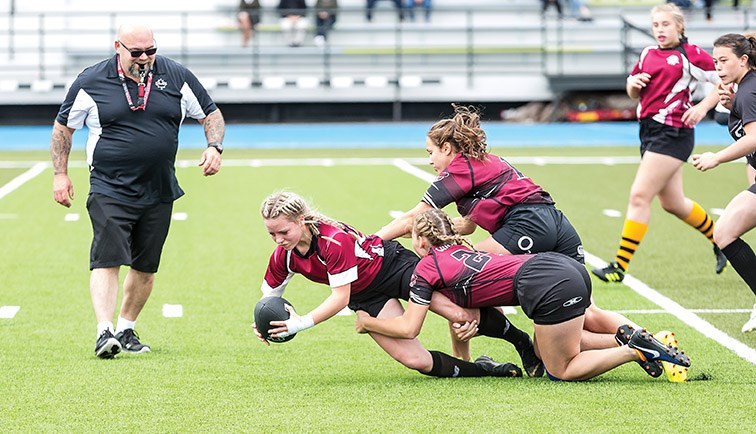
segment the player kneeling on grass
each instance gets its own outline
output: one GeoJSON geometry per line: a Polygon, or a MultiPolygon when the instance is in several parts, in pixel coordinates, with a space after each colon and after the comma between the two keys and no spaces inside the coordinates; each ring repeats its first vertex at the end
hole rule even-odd
{"type": "MultiPolygon", "coordinates": [[[[374,316],[384,318],[402,316],[403,310],[399,298],[407,299],[409,292],[409,279],[419,258],[395,241],[386,241],[374,236],[366,236],[349,226],[313,211],[301,197],[290,192],[273,193],[263,202],[261,212],[266,227],[271,237],[278,245],[272,254],[262,286],[263,294],[281,296],[293,275],[298,273],[312,281],[330,285],[332,292],[322,303],[308,314],[299,317],[289,305],[290,319],[283,321],[269,321],[274,328],[267,330],[273,338],[282,338],[314,326],[332,317],[347,306],[351,309],[365,311],[374,316]]],[[[523,376],[520,368],[511,363],[498,363],[483,355],[473,363],[453,357],[442,352],[426,350],[418,339],[399,339],[378,334],[370,334],[377,344],[397,361],[424,374],[438,377],[523,376]]],[[[448,319],[457,320],[467,314],[464,310],[450,303],[458,312],[450,314],[448,319]]],[[[541,366],[541,362],[536,358],[528,335],[523,333],[532,355],[534,365],[541,366]]],[[[269,345],[253,322],[254,330],[260,340],[269,345]]],[[[473,316],[461,321],[473,321],[473,316]]]]}
{"type": "Polygon", "coordinates": [[[356,323],[356,331],[375,333],[398,338],[413,338],[419,333],[433,295],[437,291],[463,307],[476,307],[520,305],[526,315],[535,321],[535,342],[550,378],[566,380],[586,380],[627,362],[657,360],[688,366],[691,360],[675,347],[665,346],[644,329],[637,329],[629,336],[627,344],[612,348],[581,351],[580,344],[586,310],[590,304],[591,288],[590,278],[584,266],[573,259],[557,252],[548,252],[531,255],[503,255],[483,253],[462,244],[468,242],[456,233],[451,219],[443,210],[431,209],[420,214],[415,221],[412,233],[412,246],[421,258],[412,277],[409,302],[403,315],[395,318],[373,318],[359,311],[356,323]]]}

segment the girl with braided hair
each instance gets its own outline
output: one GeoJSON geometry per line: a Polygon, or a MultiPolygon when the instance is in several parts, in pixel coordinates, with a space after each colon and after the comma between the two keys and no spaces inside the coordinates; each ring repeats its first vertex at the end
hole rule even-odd
{"type": "MultiPolygon", "coordinates": [[[[268,196],[262,204],[261,211],[265,226],[277,246],[270,258],[261,288],[264,296],[281,296],[293,276],[299,273],[310,281],[330,285],[331,293],[322,303],[306,315],[299,316],[289,305],[290,318],[285,321],[271,321],[270,334],[274,337],[285,337],[314,326],[332,317],[347,306],[353,310],[361,310],[374,317],[392,317],[402,315],[403,309],[398,299],[408,299],[409,279],[418,260],[417,256],[394,241],[385,241],[373,235],[364,235],[347,224],[338,222],[311,209],[304,199],[291,192],[279,192],[268,196]]],[[[498,363],[483,355],[473,363],[436,351],[427,351],[417,339],[401,339],[371,334],[376,343],[397,361],[426,375],[445,377],[501,376],[505,377],[522,376],[522,370],[512,363],[498,363]]],[[[448,319],[468,318],[469,314],[463,308],[453,305],[456,309],[437,312],[448,319]]],[[[543,373],[541,362],[536,357],[528,335],[520,331],[527,339],[530,364],[543,373]]],[[[254,330],[260,340],[269,345],[253,323],[254,330]]]]}
{"type": "Polygon", "coordinates": [[[432,300],[438,292],[464,308],[520,305],[526,315],[534,321],[535,342],[550,379],[556,380],[586,380],[630,361],[647,362],[662,360],[685,366],[690,366],[690,359],[675,347],[667,347],[642,328],[631,333],[626,325],[618,328],[617,334],[626,336],[629,343],[609,348],[588,350],[580,348],[586,311],[591,304],[591,280],[584,266],[573,259],[556,252],[516,255],[501,255],[481,252],[471,248],[455,231],[452,221],[443,210],[431,209],[423,212],[416,218],[412,234],[412,246],[421,258],[412,276],[409,302],[403,315],[393,318],[374,318],[359,312],[355,325],[358,332],[405,338],[416,336],[419,332],[432,300]]]}
{"type": "MultiPolygon", "coordinates": [[[[756,38],[737,34],[726,34],[718,38],[714,43],[714,61],[716,70],[722,81],[718,88],[718,95],[721,104],[730,110],[728,128],[734,143],[716,153],[710,152],[693,155],[693,166],[702,171],[715,168],[720,164],[744,157],[752,168],[756,169],[756,38]]],[[[748,181],[753,184],[746,190],[738,194],[732,199],[719,219],[713,233],[714,239],[734,269],[756,296],[756,256],[750,246],[741,237],[756,226],[756,178],[748,181]]],[[[755,303],[750,318],[740,330],[745,333],[756,330],[756,305],[755,303]]]]}
{"type": "MultiPolygon", "coordinates": [[[[485,132],[481,126],[479,113],[472,107],[453,105],[455,112],[452,117],[438,121],[428,131],[425,148],[429,155],[431,165],[439,175],[429,187],[418,205],[379,230],[376,235],[385,240],[410,235],[415,217],[430,209],[441,209],[455,201],[461,217],[453,220],[456,232],[462,235],[469,235],[479,226],[489,232],[490,236],[474,245],[476,250],[499,254],[533,254],[543,252],[558,252],[584,264],[583,246],[579,235],[563,213],[555,207],[555,203],[550,194],[503,158],[488,152],[485,132]]],[[[633,327],[639,327],[620,314],[600,309],[595,303],[590,303],[586,310],[582,346],[587,349],[612,348],[622,336],[614,334],[619,326],[629,324],[633,327]]],[[[478,328],[482,334],[485,328],[479,320],[473,322],[452,324],[451,330],[457,333],[458,339],[466,339],[470,329],[478,328]]],[[[650,376],[659,377],[663,372],[661,362],[645,361],[642,366],[650,376]]],[[[434,292],[433,309],[445,309],[452,301],[434,292]]]]}

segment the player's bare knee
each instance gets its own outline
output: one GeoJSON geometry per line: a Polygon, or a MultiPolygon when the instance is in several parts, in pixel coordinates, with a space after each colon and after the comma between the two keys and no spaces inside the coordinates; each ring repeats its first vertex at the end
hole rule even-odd
{"type": "Polygon", "coordinates": [[[399,362],[406,367],[410,369],[419,371],[429,373],[433,366],[433,360],[420,354],[402,354],[395,358],[399,362]]]}

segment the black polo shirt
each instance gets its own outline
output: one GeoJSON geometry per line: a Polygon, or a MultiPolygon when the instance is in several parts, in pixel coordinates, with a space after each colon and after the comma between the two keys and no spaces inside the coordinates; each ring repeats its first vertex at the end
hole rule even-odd
{"type": "MultiPolygon", "coordinates": [[[[86,145],[87,162],[90,168],[90,193],[100,193],[131,204],[150,205],[162,202],[172,202],[184,194],[177,182],[174,165],[178,146],[178,130],[185,117],[201,119],[217,109],[207,92],[194,75],[185,67],[166,57],[157,56],[154,63],[152,85],[145,110],[131,111],[117,73],[116,56],[84,69],[72,84],[56,118],[57,122],[70,128],[80,129],[85,123],[90,131],[86,145]]],[[[137,100],[137,83],[126,77],[127,87],[135,104],[137,100]]]]}

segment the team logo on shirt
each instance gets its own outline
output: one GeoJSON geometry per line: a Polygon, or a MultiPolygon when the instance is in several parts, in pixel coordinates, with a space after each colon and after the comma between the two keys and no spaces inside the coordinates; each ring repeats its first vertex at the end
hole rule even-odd
{"type": "Polygon", "coordinates": [[[162,90],[166,87],[168,83],[162,78],[159,78],[156,82],[155,84],[158,89],[162,90]]]}
{"type": "Polygon", "coordinates": [[[676,65],[680,63],[680,59],[675,55],[670,55],[670,56],[666,58],[668,64],[673,66],[676,65]]]}

